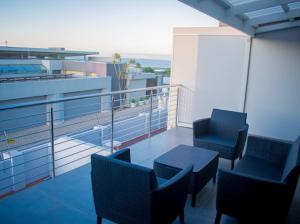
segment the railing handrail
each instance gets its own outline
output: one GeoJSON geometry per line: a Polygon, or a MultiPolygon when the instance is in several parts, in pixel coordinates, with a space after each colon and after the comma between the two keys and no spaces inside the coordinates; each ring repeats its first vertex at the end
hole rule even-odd
{"type": "Polygon", "coordinates": [[[56,79],[69,78],[74,78],[74,75],[76,74],[53,74],[51,75],[45,74],[41,75],[36,75],[13,77],[8,77],[0,78],[0,83],[17,82],[27,81],[44,80],[56,79]]]}
{"type": "Polygon", "coordinates": [[[90,98],[92,97],[109,96],[126,93],[136,92],[148,90],[154,90],[164,88],[177,87],[182,86],[179,84],[175,84],[171,85],[165,85],[150,87],[133,89],[127,90],[115,91],[100,93],[84,95],[80,96],[70,97],[66,97],[53,100],[44,100],[27,103],[9,104],[11,105],[0,106],[0,111],[2,111],[12,109],[28,107],[33,106],[37,106],[41,105],[57,103],[70,101],[74,100],[90,98]]]}
{"type": "MultiPolygon", "coordinates": [[[[13,104],[0,107],[0,111],[5,110],[47,104],[46,112],[47,116],[43,116],[42,122],[34,120],[29,120],[28,125],[25,119],[24,125],[21,119],[16,122],[10,117],[9,122],[5,123],[7,120],[0,121],[7,129],[3,131],[4,135],[0,140],[0,163],[6,164],[0,170],[4,174],[0,178],[0,197],[3,195],[8,195],[49,178],[53,178],[90,162],[89,157],[95,153],[100,153],[104,155],[108,155],[121,148],[127,147],[137,142],[153,136],[174,127],[178,121],[177,115],[179,91],[183,86],[179,84],[165,85],[151,87],[109,92],[62,98],[25,103],[13,104]],[[65,114],[60,118],[61,108],[54,107],[54,103],[61,103],[72,100],[89,98],[97,96],[96,100],[99,105],[96,110],[83,111],[79,114],[74,113],[73,118],[69,116],[65,120],[65,114]],[[115,105],[115,96],[134,92],[139,93],[140,101],[138,107],[129,102],[122,103],[123,99],[116,99],[121,101],[120,105],[115,105]],[[27,175],[30,171],[30,178],[22,179],[20,175],[27,175]],[[150,97],[146,102],[142,102],[141,98],[146,96],[150,97]],[[107,102],[110,105],[104,110],[101,109],[107,102]],[[161,100],[156,97],[163,95],[161,100]],[[104,97],[103,101],[100,96],[104,97]],[[20,126],[18,122],[22,122],[20,126]]],[[[16,119],[22,118],[22,115],[16,119]]]]}

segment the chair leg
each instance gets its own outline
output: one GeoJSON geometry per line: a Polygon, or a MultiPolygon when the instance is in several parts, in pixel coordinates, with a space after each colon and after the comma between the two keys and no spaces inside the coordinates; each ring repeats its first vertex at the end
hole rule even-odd
{"type": "Polygon", "coordinates": [[[234,165],[235,161],[233,160],[231,160],[231,170],[235,169],[234,168],[234,165]]]}
{"type": "Polygon", "coordinates": [[[102,224],[102,217],[98,216],[97,217],[97,224],[102,224]]]}
{"type": "Polygon", "coordinates": [[[222,213],[219,211],[217,211],[215,219],[215,224],[219,224],[221,219],[222,213]]]}
{"type": "Polygon", "coordinates": [[[184,223],[184,211],[182,211],[179,216],[180,222],[182,224],[184,223]]]}
{"type": "Polygon", "coordinates": [[[239,160],[241,160],[243,156],[242,153],[241,153],[239,157],[239,160]]]}
{"type": "Polygon", "coordinates": [[[194,207],[195,207],[196,201],[196,193],[192,193],[192,199],[191,206],[194,207]]]}

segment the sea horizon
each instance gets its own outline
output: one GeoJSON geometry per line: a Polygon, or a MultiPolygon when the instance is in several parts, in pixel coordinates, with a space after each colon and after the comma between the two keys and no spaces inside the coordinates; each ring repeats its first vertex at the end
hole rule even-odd
{"type": "MultiPolygon", "coordinates": [[[[141,57],[131,57],[134,55],[130,55],[130,57],[127,56],[129,55],[125,55],[125,56],[121,58],[121,61],[125,63],[126,63],[131,59],[133,59],[143,67],[162,68],[166,69],[171,67],[171,60],[169,59],[162,59],[147,57],[143,57],[140,55],[141,57]]],[[[106,62],[112,62],[113,60],[114,59],[110,56],[104,57],[106,56],[100,56],[101,61],[106,62]]]]}

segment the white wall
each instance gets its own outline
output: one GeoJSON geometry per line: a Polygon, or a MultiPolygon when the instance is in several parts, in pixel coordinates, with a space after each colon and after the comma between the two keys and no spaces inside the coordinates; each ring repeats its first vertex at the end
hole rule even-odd
{"type": "Polygon", "coordinates": [[[44,65],[47,69],[49,73],[49,75],[52,74],[53,69],[54,70],[62,70],[62,60],[42,60],[41,63],[42,61],[42,65],[44,65]]]}
{"type": "Polygon", "coordinates": [[[285,30],[260,35],[253,39],[252,45],[248,88],[246,102],[246,111],[248,114],[248,119],[250,126],[249,132],[261,135],[293,140],[300,134],[300,27],[295,29],[285,30]]]}
{"type": "Polygon", "coordinates": [[[109,77],[91,78],[87,78],[83,77],[83,78],[58,79],[33,81],[15,82],[1,83],[0,94],[0,100],[10,100],[30,97],[50,95],[54,94],[81,91],[85,91],[97,89],[105,89],[106,91],[110,91],[111,85],[111,78],[109,77]]]}
{"type": "Polygon", "coordinates": [[[106,63],[102,62],[85,61],[65,60],[62,65],[63,70],[68,74],[72,73],[76,73],[76,74],[80,73],[82,74],[86,73],[91,74],[95,74],[104,77],[106,77],[107,73],[107,67],[106,63]]]}
{"type": "MultiPolygon", "coordinates": [[[[171,74],[170,80],[171,84],[182,84],[185,88],[181,88],[179,93],[180,99],[178,116],[178,122],[182,125],[187,126],[191,126],[192,119],[193,103],[192,105],[193,96],[196,86],[195,81],[197,73],[198,45],[199,43],[197,35],[182,35],[175,28],[173,39],[173,54],[171,74]]],[[[174,100],[178,92],[172,89],[170,97],[174,100]]],[[[177,114],[173,111],[174,116],[177,114]]]]}
{"type": "Polygon", "coordinates": [[[244,96],[246,85],[247,71],[249,52],[249,37],[236,30],[229,27],[215,28],[177,28],[174,30],[172,67],[171,84],[183,84],[185,88],[180,91],[180,100],[179,123],[183,123],[186,126],[191,126],[192,121],[200,118],[209,117],[213,108],[220,108],[238,111],[242,111],[244,103],[244,96]]]}
{"type": "Polygon", "coordinates": [[[193,101],[194,109],[193,118],[194,120],[205,117],[210,117],[212,109],[215,108],[238,111],[243,111],[245,86],[246,86],[248,60],[249,54],[249,38],[245,36],[203,36],[205,35],[199,37],[198,59],[198,69],[196,81],[197,91],[195,91],[194,102],[193,101]]]}
{"type": "MultiPolygon", "coordinates": [[[[128,89],[135,89],[142,88],[146,88],[147,79],[132,79],[128,81],[128,89]]],[[[130,102],[133,98],[138,102],[140,99],[140,97],[144,97],[146,95],[146,91],[138,91],[140,92],[135,92],[127,93],[126,96],[129,101],[130,102]]]]}
{"type": "Polygon", "coordinates": [[[278,31],[259,35],[252,40],[251,54],[249,59],[250,42],[249,37],[229,27],[215,28],[175,28],[173,39],[173,54],[171,83],[185,85],[181,93],[179,117],[180,125],[190,126],[193,120],[209,116],[213,108],[222,108],[231,110],[242,111],[244,106],[248,115],[249,133],[283,139],[294,140],[300,133],[300,28],[278,31]],[[249,64],[248,85],[247,82],[247,74],[249,64]]]}

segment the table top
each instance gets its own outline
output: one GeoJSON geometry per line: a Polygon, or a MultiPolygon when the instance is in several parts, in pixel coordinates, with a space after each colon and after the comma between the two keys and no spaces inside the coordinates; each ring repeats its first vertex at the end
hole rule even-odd
{"type": "Polygon", "coordinates": [[[187,166],[192,164],[193,166],[193,172],[198,172],[200,171],[216,158],[218,157],[219,153],[214,151],[196,147],[184,145],[179,145],[154,160],[155,163],[158,163],[172,167],[183,169],[187,166]]]}

